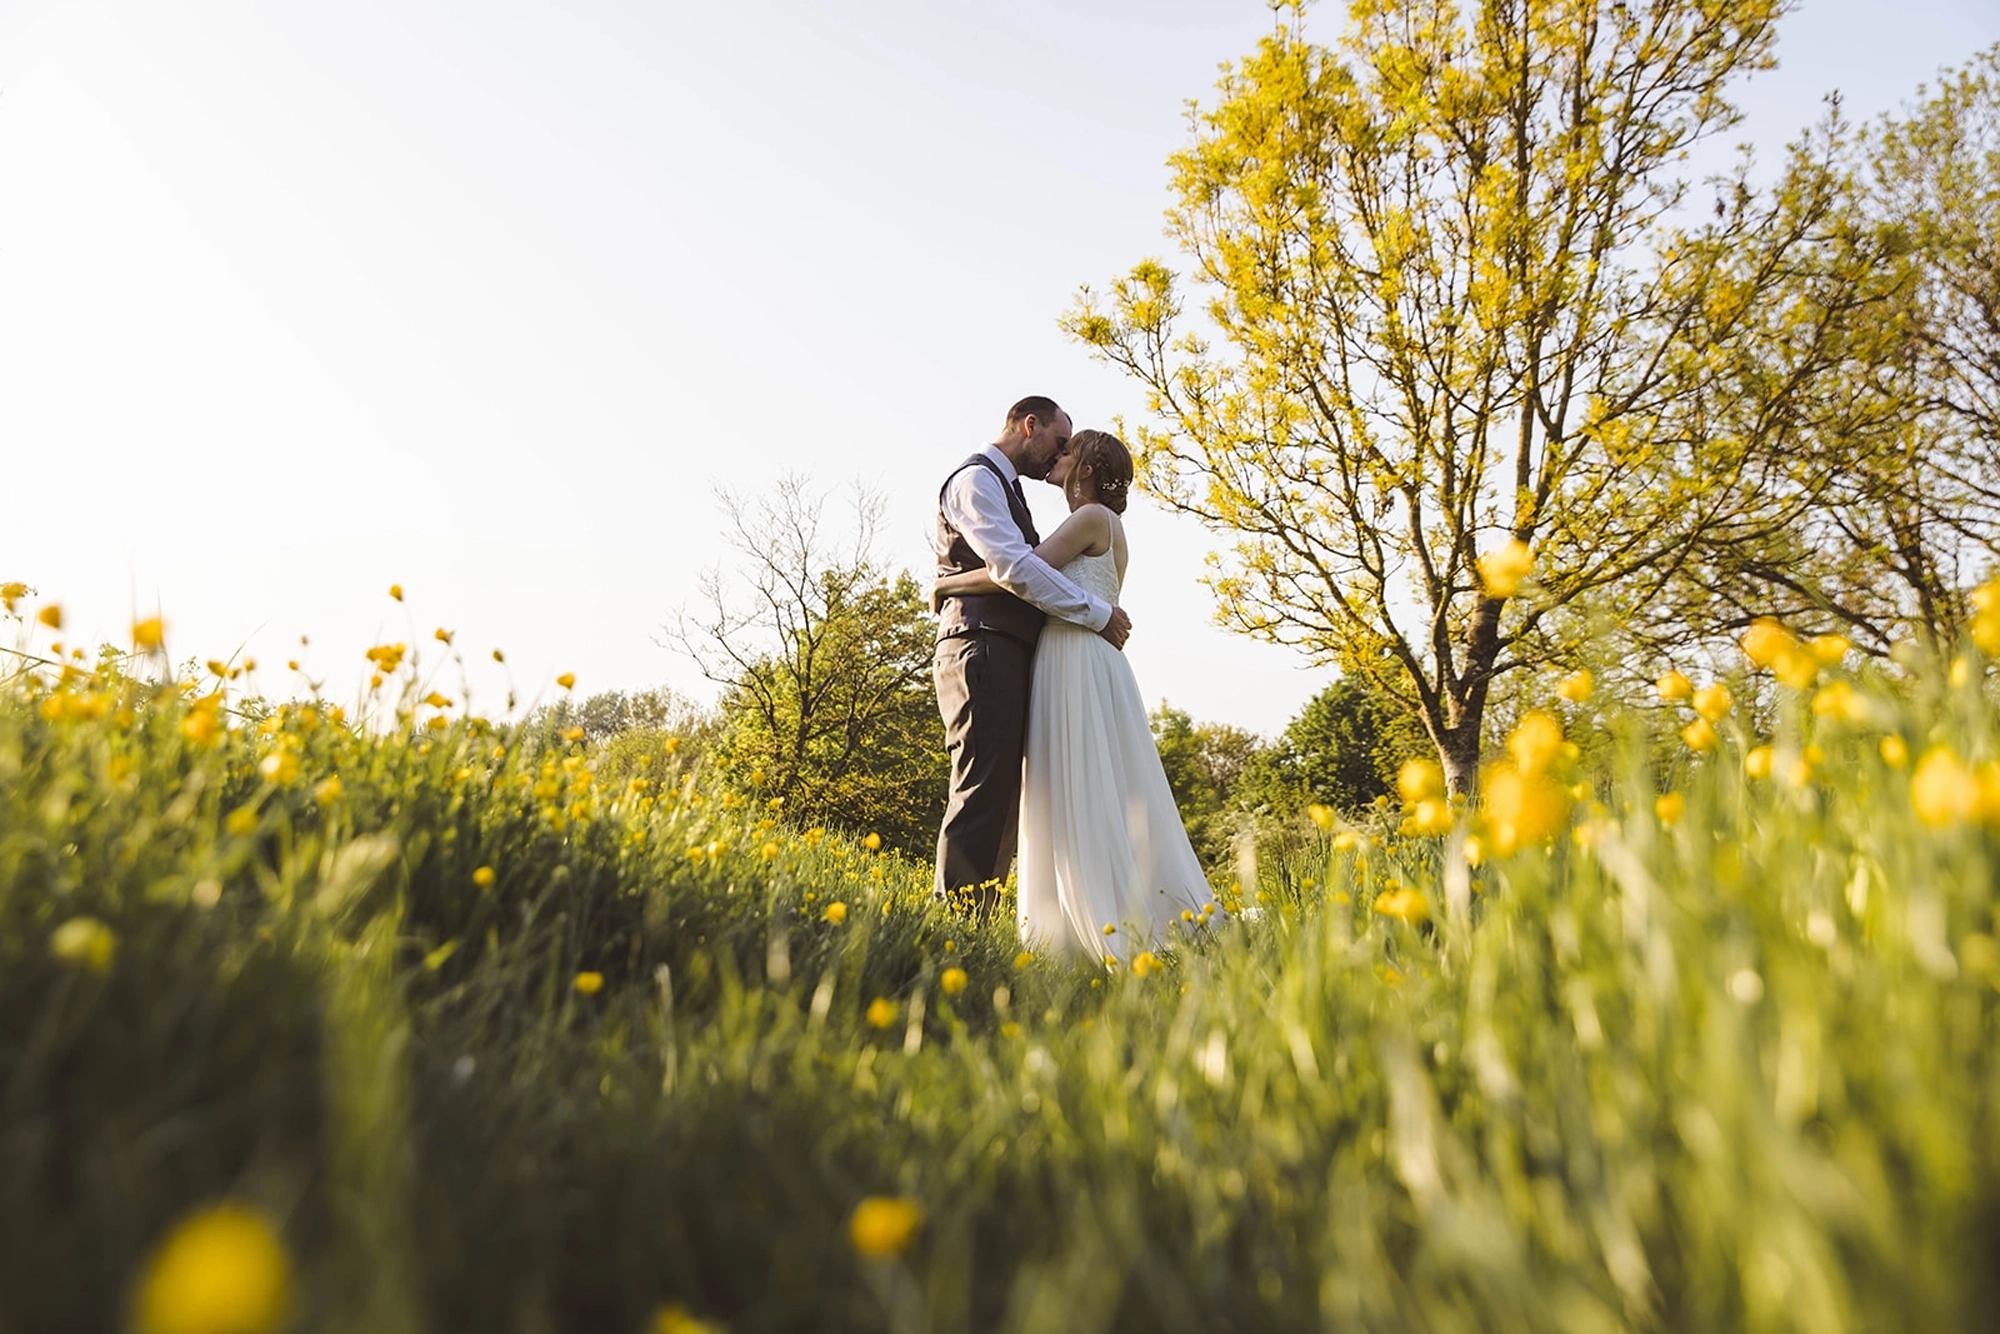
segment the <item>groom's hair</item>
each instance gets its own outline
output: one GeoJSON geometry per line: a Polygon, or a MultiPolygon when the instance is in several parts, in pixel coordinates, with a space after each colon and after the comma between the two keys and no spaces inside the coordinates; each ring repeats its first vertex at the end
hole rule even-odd
{"type": "Polygon", "coordinates": [[[1045,396],[1031,395],[1016,402],[1009,410],[1006,421],[1006,430],[1011,431],[1018,427],[1027,417],[1034,416],[1042,424],[1051,423],[1062,410],[1054,400],[1045,396]]]}

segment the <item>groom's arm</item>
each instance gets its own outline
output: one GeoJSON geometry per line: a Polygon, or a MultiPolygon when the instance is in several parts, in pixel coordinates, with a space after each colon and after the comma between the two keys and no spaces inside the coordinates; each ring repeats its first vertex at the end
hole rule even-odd
{"type": "Polygon", "coordinates": [[[1001,481],[984,467],[963,469],[947,487],[944,498],[946,518],[984,562],[995,584],[1053,617],[1102,632],[1114,612],[1110,604],[1084,590],[1051,567],[1028,546],[1009,512],[1001,481]]]}

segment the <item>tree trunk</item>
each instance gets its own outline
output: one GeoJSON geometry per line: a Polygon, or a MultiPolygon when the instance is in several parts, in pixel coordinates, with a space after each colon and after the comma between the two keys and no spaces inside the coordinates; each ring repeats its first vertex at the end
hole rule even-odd
{"type": "Polygon", "coordinates": [[[1482,709],[1477,712],[1462,712],[1455,725],[1444,730],[1438,741],[1439,758],[1445,777],[1447,791],[1454,796],[1474,797],[1477,793],[1481,722],[1483,713],[1482,709]]]}

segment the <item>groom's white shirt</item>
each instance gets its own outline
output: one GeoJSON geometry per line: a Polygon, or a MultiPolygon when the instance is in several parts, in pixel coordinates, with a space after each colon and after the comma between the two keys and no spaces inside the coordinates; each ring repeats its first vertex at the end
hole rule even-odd
{"type": "MultiPolygon", "coordinates": [[[[985,467],[965,467],[953,476],[944,491],[943,515],[987,565],[990,576],[1000,587],[1053,617],[1098,631],[1109,621],[1112,605],[1074,584],[1034,553],[1013,519],[1003,484],[985,467]]],[[[1010,486],[1018,473],[1002,451],[989,443],[979,453],[993,462],[1010,486]]]]}

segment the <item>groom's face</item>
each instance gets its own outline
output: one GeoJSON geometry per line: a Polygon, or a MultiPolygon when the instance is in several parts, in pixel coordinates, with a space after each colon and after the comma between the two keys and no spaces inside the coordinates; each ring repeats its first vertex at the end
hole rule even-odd
{"type": "Polygon", "coordinates": [[[1033,429],[1029,432],[1028,444],[1017,470],[1024,476],[1037,480],[1045,479],[1058,456],[1066,449],[1072,434],[1071,420],[1066,413],[1058,411],[1052,420],[1045,423],[1034,417],[1026,419],[1033,429]]]}

